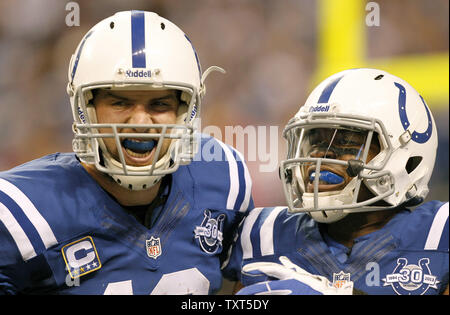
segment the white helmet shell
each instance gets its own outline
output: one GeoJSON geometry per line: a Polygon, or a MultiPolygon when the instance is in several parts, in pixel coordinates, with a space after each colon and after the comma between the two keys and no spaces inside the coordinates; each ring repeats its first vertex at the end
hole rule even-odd
{"type": "MultiPolygon", "coordinates": [[[[201,100],[205,91],[204,81],[211,68],[206,71],[203,77],[198,56],[189,39],[181,29],[168,20],[152,12],[136,11],[124,11],[107,18],[98,23],[84,36],[72,57],[68,72],[69,83],[67,89],[70,98],[74,122],[74,134],[73,149],[82,162],[95,165],[97,169],[110,175],[121,185],[132,190],[148,189],[160,180],[164,175],[174,172],[180,165],[189,163],[196,151],[194,140],[195,122],[200,115],[201,100]],[[181,98],[176,125],[151,125],[152,128],[163,128],[163,133],[151,136],[158,139],[155,157],[159,157],[159,150],[164,139],[172,139],[170,147],[166,154],[150,165],[139,167],[126,165],[122,155],[119,160],[115,159],[107,151],[99,134],[95,108],[90,101],[92,97],[91,90],[100,88],[107,89],[130,90],[174,89],[181,91],[181,98]]],[[[120,143],[120,139],[127,135],[117,133],[118,124],[108,124],[112,131],[111,137],[116,138],[116,143],[120,143]]],[[[217,67],[212,67],[213,70],[224,71],[217,67]]],[[[147,133],[141,137],[150,137],[147,133]]]]}
{"type": "MultiPolygon", "coordinates": [[[[405,81],[384,71],[373,69],[351,69],[333,75],[322,82],[312,91],[306,102],[289,122],[284,131],[284,135],[288,141],[289,152],[287,160],[281,162],[281,173],[285,193],[291,212],[307,212],[315,219],[320,222],[330,223],[342,219],[347,213],[380,210],[396,207],[404,203],[415,204],[421,203],[428,193],[428,184],[434,166],[437,147],[437,135],[436,126],[430,110],[418,92],[405,81]],[[298,143],[298,129],[324,128],[355,128],[367,131],[370,138],[377,136],[382,150],[369,162],[359,166],[358,174],[342,191],[331,193],[317,192],[307,193],[302,185],[298,167],[299,163],[320,163],[324,160],[297,155],[293,146],[298,143]],[[358,192],[362,183],[370,190],[375,197],[365,201],[357,202],[358,192]],[[390,206],[374,206],[381,199],[390,206]]],[[[342,161],[328,161],[327,163],[345,163],[342,161]]]]}

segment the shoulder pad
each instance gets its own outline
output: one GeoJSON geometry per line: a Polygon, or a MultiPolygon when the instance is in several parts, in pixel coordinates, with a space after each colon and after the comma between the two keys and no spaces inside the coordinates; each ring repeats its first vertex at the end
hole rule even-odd
{"type": "Polygon", "coordinates": [[[286,235],[292,233],[291,229],[296,227],[292,224],[288,224],[288,219],[294,216],[287,214],[287,207],[270,207],[266,208],[254,208],[245,219],[240,236],[240,246],[242,247],[243,255],[243,259],[249,259],[261,256],[273,255],[278,248],[283,245],[277,243],[277,240],[286,239],[286,235]],[[285,237],[278,237],[281,229],[285,237]]]}
{"type": "Polygon", "coordinates": [[[398,216],[394,217],[395,222],[391,229],[393,234],[395,234],[399,239],[401,246],[415,250],[444,250],[448,251],[449,237],[449,219],[448,221],[449,213],[448,202],[444,203],[439,201],[431,201],[420,205],[411,212],[400,213],[398,216]]]}
{"type": "Polygon", "coordinates": [[[29,198],[16,186],[7,180],[0,178],[0,220],[3,224],[17,247],[24,261],[29,260],[51,246],[57,243],[57,241],[50,226],[29,198]]]}
{"type": "Polygon", "coordinates": [[[223,209],[236,210],[244,213],[253,208],[253,201],[251,193],[252,185],[250,174],[242,154],[232,147],[212,137],[205,135],[199,135],[200,144],[196,155],[191,163],[187,167],[194,184],[194,194],[198,197],[196,201],[200,203],[205,207],[221,205],[223,209]]]}
{"type": "Polygon", "coordinates": [[[427,236],[424,247],[425,250],[449,250],[449,202],[437,204],[432,208],[433,219],[429,228],[427,236]]]}

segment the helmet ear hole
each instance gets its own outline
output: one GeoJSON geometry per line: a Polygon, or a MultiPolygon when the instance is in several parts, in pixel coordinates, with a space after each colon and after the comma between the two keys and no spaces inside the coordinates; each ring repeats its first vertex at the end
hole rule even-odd
{"type": "Polygon", "coordinates": [[[407,162],[405,168],[408,174],[409,174],[415,170],[419,165],[422,160],[422,157],[420,156],[412,156],[414,157],[410,157],[407,162]]]}

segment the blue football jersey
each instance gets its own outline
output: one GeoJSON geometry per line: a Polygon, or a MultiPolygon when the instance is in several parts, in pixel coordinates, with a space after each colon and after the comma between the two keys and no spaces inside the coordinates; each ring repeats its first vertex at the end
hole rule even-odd
{"type": "Polygon", "coordinates": [[[244,221],[240,229],[240,234],[226,263],[225,272],[239,280],[246,286],[264,280],[260,277],[251,277],[240,273],[242,266],[250,263],[265,261],[279,263],[279,256],[286,256],[294,263],[311,273],[327,277],[336,286],[341,286],[347,280],[353,281],[355,288],[368,294],[396,295],[439,294],[445,290],[449,282],[449,202],[430,201],[412,211],[405,209],[394,216],[384,227],[379,230],[357,238],[351,251],[319,231],[319,225],[307,214],[289,214],[286,207],[262,208],[255,208],[244,221]]]}
{"type": "Polygon", "coordinates": [[[72,153],[52,154],[0,173],[0,293],[13,294],[22,293],[77,294],[211,294],[219,290],[222,283],[221,265],[237,228],[242,219],[253,206],[250,175],[240,153],[214,138],[202,136],[198,154],[189,165],[181,166],[171,176],[171,184],[166,201],[160,211],[153,211],[152,225],[148,228],[141,224],[96,183],[72,153]],[[213,151],[215,159],[202,159],[203,150],[213,151]]]}

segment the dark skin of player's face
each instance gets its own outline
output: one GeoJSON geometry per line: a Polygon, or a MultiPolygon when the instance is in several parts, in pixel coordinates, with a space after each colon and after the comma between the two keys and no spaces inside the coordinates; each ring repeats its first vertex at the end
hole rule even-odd
{"type": "MultiPolygon", "coordinates": [[[[324,158],[337,159],[343,161],[347,161],[353,159],[360,159],[366,140],[366,134],[347,130],[340,130],[336,133],[334,129],[320,128],[312,131],[308,137],[311,148],[309,152],[309,156],[315,158],[324,158]]],[[[321,228],[337,241],[350,248],[353,246],[353,240],[358,237],[370,233],[379,229],[387,223],[396,212],[392,210],[357,213],[348,214],[345,218],[333,223],[327,224],[322,224],[321,228]]],[[[338,184],[328,184],[324,182],[319,183],[319,192],[342,190],[353,178],[346,173],[346,166],[335,164],[323,164],[320,170],[326,170],[338,175],[343,178],[343,182],[338,184]]],[[[380,144],[375,134],[368,150],[366,163],[370,162],[380,151],[380,144]]],[[[310,172],[315,171],[315,164],[306,165],[304,173],[307,174],[304,183],[305,183],[306,191],[310,193],[314,191],[314,186],[309,177],[310,172]]],[[[358,196],[358,201],[366,201],[374,196],[363,183],[360,188],[358,196]]]]}
{"type": "MultiPolygon", "coordinates": [[[[346,161],[359,158],[354,154],[364,149],[364,145],[366,140],[365,134],[348,131],[340,131],[336,133],[331,129],[322,128],[314,130],[314,136],[311,136],[313,142],[317,144],[312,146],[308,156],[315,158],[324,158],[337,159],[342,161],[346,161]],[[334,139],[332,146],[328,146],[330,139],[334,139]],[[345,141],[345,144],[338,144],[345,141]],[[318,143],[325,143],[325,146],[318,143]]],[[[337,191],[342,189],[353,179],[346,173],[346,166],[334,164],[322,164],[321,170],[326,170],[338,175],[344,179],[342,183],[336,184],[323,184],[319,183],[319,192],[330,191],[337,191]]],[[[308,175],[305,179],[304,183],[306,188],[306,192],[310,193],[314,192],[314,184],[309,180],[309,174],[315,170],[315,164],[306,165],[304,173],[308,175]]],[[[367,157],[367,163],[373,159],[380,151],[380,146],[378,140],[374,139],[370,146],[367,157]]],[[[358,201],[368,200],[369,193],[365,185],[361,190],[358,197],[358,201]]]]}
{"type": "MultiPolygon", "coordinates": [[[[327,234],[340,243],[350,248],[353,246],[354,239],[380,229],[396,214],[395,210],[354,213],[349,214],[342,219],[336,222],[328,224],[321,224],[321,228],[327,232],[327,234]]],[[[327,150],[313,148],[310,155],[316,158],[324,158],[324,157],[346,161],[359,158],[354,154],[360,151],[364,146],[366,138],[358,133],[347,132],[341,136],[346,145],[340,145],[338,140],[327,150]]],[[[344,179],[343,183],[331,185],[323,184],[319,185],[319,191],[334,191],[343,189],[353,178],[346,173],[346,165],[329,164],[322,167],[340,176],[344,179]]],[[[336,136],[331,134],[332,130],[326,129],[317,129],[315,137],[315,141],[320,142],[330,143],[330,139],[336,136]]],[[[380,151],[380,145],[376,135],[372,140],[368,153],[366,163],[370,162],[380,151]]],[[[366,201],[374,196],[363,183],[360,188],[358,196],[358,201],[366,201]]],[[[307,192],[313,192],[313,184],[307,179],[305,183],[307,188],[307,192]]]]}

